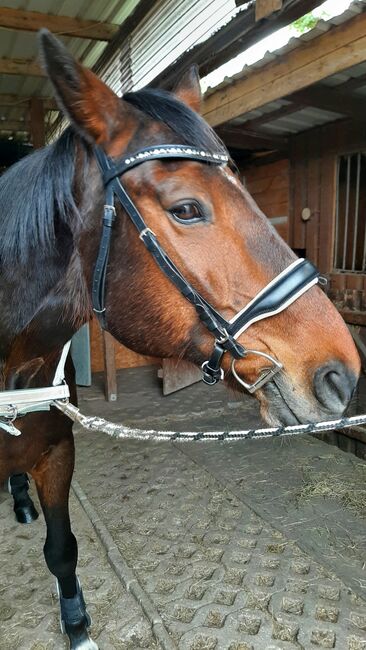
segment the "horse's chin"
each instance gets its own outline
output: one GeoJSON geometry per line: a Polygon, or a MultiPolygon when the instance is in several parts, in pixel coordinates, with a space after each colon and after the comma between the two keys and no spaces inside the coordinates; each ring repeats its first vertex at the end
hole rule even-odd
{"type": "Polygon", "coordinates": [[[313,423],[329,419],[341,417],[343,413],[338,411],[331,412],[322,408],[313,396],[302,391],[296,390],[285,375],[269,382],[258,392],[257,397],[260,403],[260,409],[262,418],[271,426],[292,426],[300,424],[313,423]]]}

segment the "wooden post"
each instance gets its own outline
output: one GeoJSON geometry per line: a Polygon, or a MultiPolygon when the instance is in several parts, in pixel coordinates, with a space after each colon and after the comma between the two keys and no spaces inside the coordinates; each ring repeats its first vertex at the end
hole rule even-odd
{"type": "Polygon", "coordinates": [[[29,102],[30,106],[30,131],[32,143],[34,149],[39,148],[45,146],[45,121],[43,100],[38,97],[31,97],[29,102]]]}
{"type": "Polygon", "coordinates": [[[282,8],[283,0],[256,0],[255,11],[256,9],[255,17],[256,21],[269,16],[274,12],[279,10],[282,8]]]}
{"type": "Polygon", "coordinates": [[[115,360],[115,356],[114,339],[109,333],[103,330],[102,334],[103,338],[104,358],[104,371],[105,393],[106,401],[117,401],[117,382],[115,360]]]}

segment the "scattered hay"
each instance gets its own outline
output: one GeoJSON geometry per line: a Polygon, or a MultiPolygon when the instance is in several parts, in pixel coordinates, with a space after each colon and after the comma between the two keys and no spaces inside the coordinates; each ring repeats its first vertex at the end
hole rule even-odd
{"type": "Polygon", "coordinates": [[[366,464],[358,462],[354,464],[354,471],[352,477],[348,475],[345,477],[337,473],[335,467],[329,466],[329,471],[318,471],[310,466],[304,466],[301,468],[303,473],[303,486],[296,495],[299,502],[305,502],[310,500],[315,497],[321,497],[340,501],[343,506],[350,509],[357,515],[362,517],[366,517],[366,464]]]}

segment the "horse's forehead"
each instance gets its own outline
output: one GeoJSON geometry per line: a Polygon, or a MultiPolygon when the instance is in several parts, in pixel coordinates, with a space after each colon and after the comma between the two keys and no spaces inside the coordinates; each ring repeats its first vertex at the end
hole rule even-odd
{"type": "Polygon", "coordinates": [[[235,174],[233,174],[227,166],[219,167],[219,171],[224,178],[226,180],[233,184],[236,188],[241,189],[243,189],[243,186],[241,182],[235,174]]]}
{"type": "Polygon", "coordinates": [[[193,189],[205,189],[207,193],[212,189],[210,184],[207,183],[209,177],[217,174],[217,167],[195,161],[195,160],[173,158],[169,159],[148,161],[134,169],[130,176],[126,175],[126,179],[130,188],[139,188],[143,187],[145,191],[151,189],[166,190],[183,184],[186,186],[191,184],[193,189]]]}

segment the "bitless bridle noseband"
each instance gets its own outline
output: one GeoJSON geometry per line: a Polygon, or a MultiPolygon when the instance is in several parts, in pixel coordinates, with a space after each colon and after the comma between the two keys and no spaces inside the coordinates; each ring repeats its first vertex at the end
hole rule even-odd
{"type": "Polygon", "coordinates": [[[228,322],[188,281],[181,273],[159,243],[156,236],[147,225],[122,184],[120,178],[124,173],[148,160],[183,159],[198,161],[204,164],[223,166],[229,162],[229,157],[221,153],[212,153],[193,147],[175,144],[145,148],[116,162],[107,156],[101,148],[95,148],[95,155],[101,171],[106,192],[101,240],[93,274],[92,289],[92,297],[93,309],[104,329],[107,325],[106,316],[105,295],[106,275],[110,248],[112,228],[116,215],[113,196],[116,196],[138,231],[139,237],[161,270],[194,307],[200,319],[215,338],[213,351],[209,359],[202,364],[203,381],[212,386],[225,376],[221,365],[225,353],[229,352],[233,358],[231,367],[233,375],[248,391],[252,393],[269,381],[282,367],[281,363],[269,354],[256,350],[246,349],[236,339],[255,322],[279,313],[285,309],[319,281],[319,272],[309,260],[298,259],[266,285],[250,302],[228,322]],[[256,355],[266,359],[271,365],[263,370],[257,380],[251,384],[243,381],[238,375],[235,369],[235,361],[249,355],[256,355]]]}

